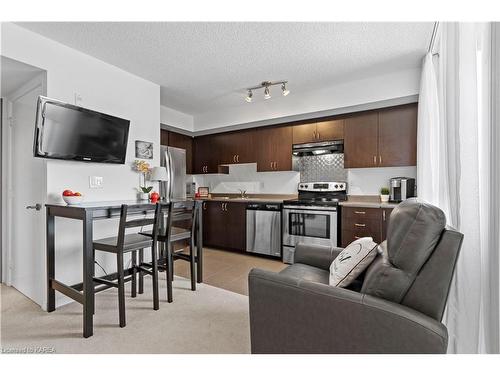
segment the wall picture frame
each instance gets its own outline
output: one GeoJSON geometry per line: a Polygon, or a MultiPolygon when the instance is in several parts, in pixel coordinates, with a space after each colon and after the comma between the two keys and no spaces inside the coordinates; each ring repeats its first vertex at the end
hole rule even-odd
{"type": "Polygon", "coordinates": [[[135,157],[141,159],[153,159],[153,143],[151,142],[136,140],[135,143],[135,157]]]}

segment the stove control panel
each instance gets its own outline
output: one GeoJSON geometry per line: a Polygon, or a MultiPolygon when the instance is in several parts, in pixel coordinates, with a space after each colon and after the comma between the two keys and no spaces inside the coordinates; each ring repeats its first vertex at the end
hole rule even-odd
{"type": "Polygon", "coordinates": [[[301,182],[298,186],[299,191],[322,192],[342,192],[347,190],[347,182],[301,182]]]}

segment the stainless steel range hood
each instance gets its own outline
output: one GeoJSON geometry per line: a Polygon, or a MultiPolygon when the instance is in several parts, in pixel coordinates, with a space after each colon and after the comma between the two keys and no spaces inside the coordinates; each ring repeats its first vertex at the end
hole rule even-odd
{"type": "Polygon", "coordinates": [[[343,140],[337,140],[335,141],[331,141],[321,142],[302,144],[297,144],[292,146],[292,155],[297,157],[308,156],[321,155],[339,153],[344,153],[344,144],[343,140]]]}

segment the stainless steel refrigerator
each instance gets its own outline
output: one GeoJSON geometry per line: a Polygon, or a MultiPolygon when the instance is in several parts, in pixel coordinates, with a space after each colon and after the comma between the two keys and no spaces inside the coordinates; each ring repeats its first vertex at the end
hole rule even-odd
{"type": "Polygon", "coordinates": [[[167,146],[161,146],[161,153],[160,160],[161,166],[166,168],[167,172],[167,181],[160,182],[160,196],[168,200],[177,199],[186,199],[186,151],[183,149],[167,146]]]}

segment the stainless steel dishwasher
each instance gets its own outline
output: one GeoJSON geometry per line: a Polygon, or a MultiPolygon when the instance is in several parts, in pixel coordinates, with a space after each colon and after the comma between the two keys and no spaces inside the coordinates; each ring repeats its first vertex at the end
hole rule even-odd
{"type": "Polygon", "coordinates": [[[281,259],[281,242],[282,236],[281,232],[282,228],[281,223],[281,204],[277,203],[248,203],[246,209],[246,252],[255,253],[276,257],[281,259]]]}

